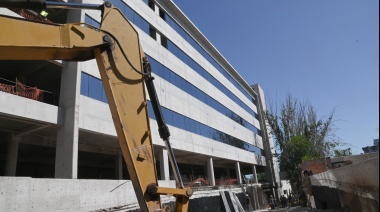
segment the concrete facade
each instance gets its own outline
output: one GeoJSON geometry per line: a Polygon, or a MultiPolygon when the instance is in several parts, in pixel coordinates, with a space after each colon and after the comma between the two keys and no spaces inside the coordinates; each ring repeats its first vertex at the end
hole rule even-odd
{"type": "MultiPolygon", "coordinates": [[[[134,204],[135,200],[129,194],[127,200],[121,200],[122,193],[115,195],[111,194],[90,200],[98,192],[105,192],[121,184],[121,180],[130,179],[122,157],[111,115],[107,102],[104,98],[96,61],[92,60],[84,62],[40,61],[32,62],[18,62],[0,61],[2,67],[7,67],[0,75],[0,83],[22,79],[24,84],[41,88],[45,91],[45,102],[36,101],[0,91],[0,176],[15,176],[8,178],[0,178],[0,185],[6,185],[6,197],[0,196],[0,208],[36,210],[35,207],[47,210],[66,211],[68,203],[73,206],[72,211],[84,211],[105,208],[114,204],[134,204]],[[80,198],[55,196],[57,201],[62,197],[66,202],[61,205],[33,199],[47,193],[56,191],[65,196],[64,187],[71,187],[75,195],[82,194],[80,198]],[[13,193],[17,183],[33,190],[21,191],[21,195],[13,193]],[[19,200],[28,201],[25,205],[17,204],[19,200]],[[46,178],[47,185],[42,184],[46,178]],[[59,187],[53,188],[55,182],[59,187]]],[[[217,179],[234,178],[239,184],[243,183],[242,175],[253,174],[256,183],[262,183],[257,181],[257,173],[266,173],[270,183],[278,195],[280,185],[277,162],[272,157],[273,140],[270,135],[262,113],[266,110],[264,93],[258,85],[252,89],[249,85],[175,4],[171,1],[155,1],[148,4],[148,0],[114,0],[117,6],[128,7],[140,21],[132,22],[140,36],[140,41],[145,53],[167,70],[163,76],[153,70],[157,94],[166,116],[171,134],[171,143],[186,184],[198,178],[205,178],[215,187],[217,179]],[[165,38],[195,62],[202,73],[194,68],[162,42],[165,38]],[[173,20],[189,37],[178,32],[167,20],[173,20]],[[186,90],[174,82],[173,78],[187,84],[186,90]],[[184,124],[170,117],[172,113],[184,120],[184,124]],[[150,34],[145,30],[139,23],[148,23],[150,34]],[[223,114],[215,103],[222,105],[228,115],[223,114]],[[202,50],[197,49],[191,42],[196,43],[202,50]],[[195,90],[197,95],[189,93],[195,90]],[[187,127],[191,124],[195,129],[187,127]],[[202,132],[207,130],[208,136],[202,132]]],[[[155,119],[149,118],[159,179],[168,185],[173,186],[173,178],[164,144],[159,137],[155,119]]],[[[48,10],[52,21],[63,22],[67,20],[73,22],[100,21],[100,12],[91,10],[60,12],[48,10]]],[[[78,3],[103,4],[101,0],[68,1],[78,3]]],[[[5,9],[0,9],[0,13],[19,17],[18,13],[5,9]]],[[[125,191],[130,189],[127,182],[121,190],[125,191]]]]}
{"type": "Polygon", "coordinates": [[[265,154],[267,155],[266,160],[266,165],[265,172],[267,179],[268,186],[271,193],[275,195],[276,199],[279,200],[282,193],[282,186],[281,182],[280,175],[279,163],[276,155],[274,142],[269,125],[265,119],[265,114],[267,110],[266,106],[265,95],[263,90],[258,83],[251,86],[257,94],[258,112],[262,120],[260,124],[263,134],[264,145],[265,154]]]}

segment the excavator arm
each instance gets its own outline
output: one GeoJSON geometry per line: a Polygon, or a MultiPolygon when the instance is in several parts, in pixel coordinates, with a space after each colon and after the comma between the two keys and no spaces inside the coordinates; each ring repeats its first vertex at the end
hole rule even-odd
{"type": "Polygon", "coordinates": [[[58,60],[81,61],[96,59],[116,130],[118,138],[129,173],[140,207],[140,211],[171,211],[168,206],[162,209],[159,195],[172,195],[176,196],[175,212],[187,212],[189,199],[193,190],[184,188],[169,140],[170,133],[163,118],[153,83],[149,62],[145,56],[140,44],[138,33],[120,11],[107,1],[102,5],[95,5],[58,2],[52,2],[41,0],[1,0],[0,7],[42,9],[47,7],[85,9],[98,9],[102,11],[100,29],[84,23],[72,24],[55,24],[38,22],[5,16],[0,16],[0,60],[58,60]],[[146,85],[157,121],[160,137],[165,141],[171,163],[177,182],[177,188],[164,188],[158,186],[152,140],[149,122],[145,89],[146,85]]]}

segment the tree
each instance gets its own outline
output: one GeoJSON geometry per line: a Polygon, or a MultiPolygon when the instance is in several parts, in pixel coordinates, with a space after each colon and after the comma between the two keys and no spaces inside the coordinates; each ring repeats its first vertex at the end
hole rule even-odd
{"type": "Polygon", "coordinates": [[[289,141],[288,141],[283,145],[285,145],[286,153],[287,154],[283,153],[280,158],[280,169],[282,170],[286,170],[287,175],[287,179],[294,183],[298,182],[300,170],[299,171],[299,166],[295,165],[296,164],[301,164],[303,160],[307,160],[313,158],[313,145],[309,142],[308,142],[306,137],[301,135],[299,136],[292,136],[289,141]]]}
{"type": "Polygon", "coordinates": [[[278,113],[276,108],[266,112],[266,118],[272,133],[275,137],[276,145],[281,152],[279,159],[281,171],[286,171],[288,175],[288,178],[292,184],[296,184],[297,189],[300,185],[298,181],[300,172],[298,166],[306,159],[321,158],[333,155],[335,148],[341,144],[335,133],[334,120],[335,109],[331,113],[326,119],[318,118],[315,107],[308,101],[302,102],[288,94],[286,97],[285,101],[281,106],[280,114],[278,113]]]}
{"type": "Polygon", "coordinates": [[[346,148],[348,149],[338,149],[334,150],[334,157],[340,157],[347,156],[351,156],[352,154],[351,148],[346,148]]]}

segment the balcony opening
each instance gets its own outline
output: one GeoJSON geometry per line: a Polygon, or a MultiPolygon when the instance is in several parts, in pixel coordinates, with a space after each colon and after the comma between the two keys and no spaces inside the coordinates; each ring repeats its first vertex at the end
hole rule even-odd
{"type": "Polygon", "coordinates": [[[167,49],[168,49],[168,39],[162,35],[161,36],[161,45],[167,49]]]}
{"type": "Polygon", "coordinates": [[[153,0],[149,0],[148,2],[148,6],[154,11],[155,9],[155,5],[153,0]]]}
{"type": "Polygon", "coordinates": [[[156,29],[151,26],[150,25],[149,31],[150,37],[154,39],[154,40],[158,40],[157,39],[156,33],[157,33],[156,29]]]}
{"type": "Polygon", "coordinates": [[[159,11],[159,16],[164,20],[166,20],[166,15],[165,10],[164,12],[161,8],[159,11]]]}
{"type": "Polygon", "coordinates": [[[59,95],[61,80],[62,65],[58,62],[54,61],[0,61],[0,67],[2,67],[0,74],[0,92],[5,92],[53,105],[58,106],[59,100],[59,95]]]}

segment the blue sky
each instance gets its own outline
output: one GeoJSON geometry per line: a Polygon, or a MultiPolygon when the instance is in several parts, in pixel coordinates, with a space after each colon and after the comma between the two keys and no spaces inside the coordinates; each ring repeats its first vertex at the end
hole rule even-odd
{"type": "Polygon", "coordinates": [[[281,103],[288,92],[294,97],[303,100],[308,100],[316,107],[319,117],[327,117],[335,107],[336,133],[342,142],[349,143],[355,154],[363,153],[361,147],[373,145],[373,139],[379,137],[379,8],[379,0],[238,0],[234,1],[220,0],[216,1],[192,0],[173,0],[177,5],[232,65],[249,84],[259,83],[265,92],[267,101],[281,103]]]}

